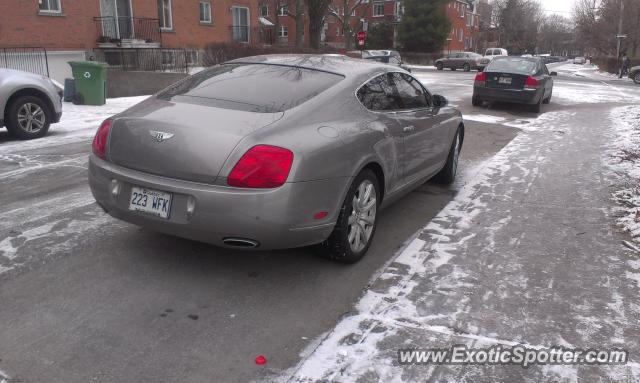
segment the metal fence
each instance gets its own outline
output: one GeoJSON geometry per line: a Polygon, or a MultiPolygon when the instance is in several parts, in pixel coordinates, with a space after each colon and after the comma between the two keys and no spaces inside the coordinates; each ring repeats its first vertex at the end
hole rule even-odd
{"type": "Polygon", "coordinates": [[[198,65],[199,61],[199,53],[197,50],[154,48],[139,48],[135,49],[127,48],[106,48],[95,51],[97,61],[106,62],[110,69],[126,71],[152,71],[171,72],[188,73],[190,67],[198,65]]]}
{"type": "Polygon", "coordinates": [[[45,76],[49,76],[48,56],[45,48],[33,47],[13,47],[9,48],[0,48],[0,68],[4,68],[20,70],[45,76]]]}

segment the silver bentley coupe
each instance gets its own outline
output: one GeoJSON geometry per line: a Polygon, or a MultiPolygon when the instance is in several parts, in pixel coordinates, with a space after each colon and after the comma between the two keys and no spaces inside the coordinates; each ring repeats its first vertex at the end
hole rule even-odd
{"type": "Polygon", "coordinates": [[[397,67],[359,59],[313,55],[269,55],[239,59],[216,66],[182,80],[127,110],[104,121],[95,134],[89,166],[90,187],[98,204],[113,217],[156,231],[230,248],[275,249],[316,245],[327,257],[344,262],[357,262],[367,252],[375,233],[380,209],[431,178],[447,184],[454,180],[465,132],[461,112],[447,105],[445,97],[432,94],[411,74],[397,67]]]}

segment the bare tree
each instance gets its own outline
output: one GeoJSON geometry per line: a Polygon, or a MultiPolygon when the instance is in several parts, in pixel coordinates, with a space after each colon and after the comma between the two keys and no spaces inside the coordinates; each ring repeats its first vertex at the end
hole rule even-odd
{"type": "MultiPolygon", "coordinates": [[[[355,33],[358,28],[351,25],[351,18],[355,13],[357,9],[360,5],[364,4],[364,0],[340,0],[335,7],[332,3],[329,7],[329,15],[333,16],[340,24],[344,33],[345,43],[345,48],[348,50],[353,48],[355,33]]],[[[361,17],[365,17],[366,13],[367,7],[362,7],[361,12],[361,17]]]]}
{"type": "Polygon", "coordinates": [[[576,36],[579,43],[584,46],[595,50],[601,54],[615,56],[617,42],[616,38],[619,22],[622,21],[622,32],[628,37],[623,41],[622,50],[633,56],[638,55],[640,46],[640,9],[640,2],[637,0],[577,0],[573,12],[573,18],[576,28],[576,36]],[[624,6],[624,12],[620,12],[622,1],[624,6]]]}
{"type": "Polygon", "coordinates": [[[324,25],[325,18],[332,0],[304,0],[305,2],[308,15],[309,31],[309,44],[311,48],[318,49],[320,45],[321,36],[324,25]]]}

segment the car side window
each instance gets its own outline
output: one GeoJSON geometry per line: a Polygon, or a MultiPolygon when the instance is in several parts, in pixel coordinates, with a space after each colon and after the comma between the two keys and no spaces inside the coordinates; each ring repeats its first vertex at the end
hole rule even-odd
{"type": "Polygon", "coordinates": [[[401,63],[399,59],[395,57],[390,57],[389,59],[389,63],[392,64],[400,65],[399,64],[401,63]]]}
{"type": "Polygon", "coordinates": [[[492,55],[492,51],[491,49],[487,49],[485,53],[485,56],[489,56],[492,55]]]}
{"type": "Polygon", "coordinates": [[[389,111],[401,109],[401,105],[390,78],[387,74],[383,74],[374,78],[359,88],[357,95],[360,102],[368,109],[374,111],[389,111]]]}
{"type": "Polygon", "coordinates": [[[430,96],[416,79],[409,75],[395,72],[391,74],[391,76],[395,85],[400,99],[402,103],[402,109],[409,110],[426,108],[431,107],[430,96]]]}

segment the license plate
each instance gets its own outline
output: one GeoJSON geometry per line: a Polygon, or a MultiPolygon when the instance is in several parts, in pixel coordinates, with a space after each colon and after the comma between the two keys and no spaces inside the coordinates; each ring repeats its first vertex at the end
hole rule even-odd
{"type": "Polygon", "coordinates": [[[510,85],[512,82],[512,78],[508,77],[499,77],[499,83],[502,84],[506,84],[510,85]]]}
{"type": "Polygon", "coordinates": [[[172,197],[170,193],[139,187],[133,187],[132,189],[130,202],[129,206],[129,210],[148,213],[167,219],[170,211],[172,197]]]}

